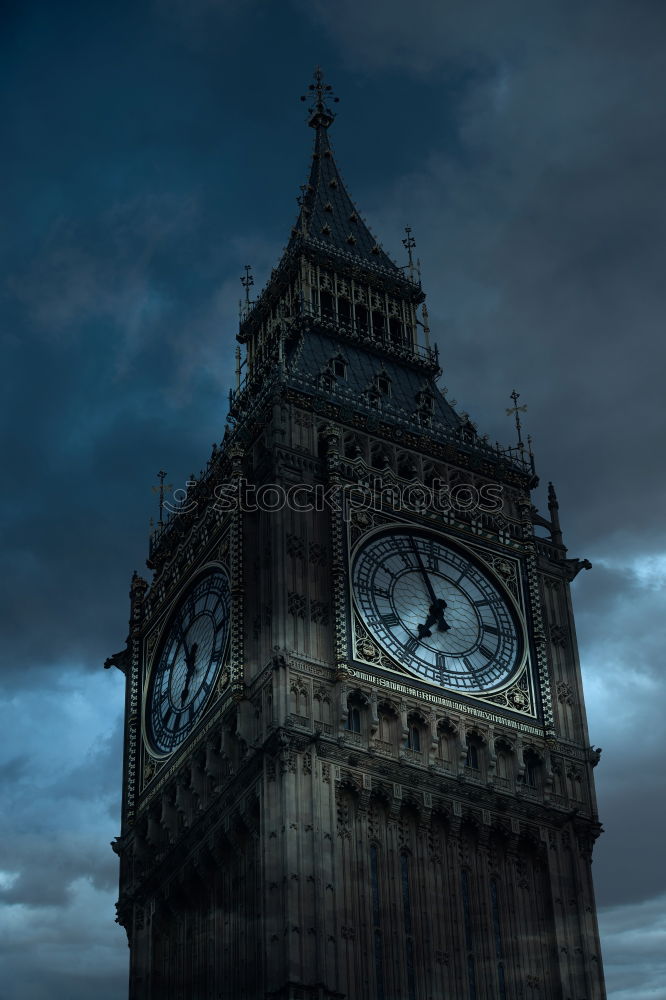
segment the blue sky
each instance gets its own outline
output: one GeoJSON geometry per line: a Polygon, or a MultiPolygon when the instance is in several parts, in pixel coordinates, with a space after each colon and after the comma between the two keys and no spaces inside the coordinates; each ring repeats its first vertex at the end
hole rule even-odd
{"type": "Polygon", "coordinates": [[[156,511],[151,485],[161,467],[177,485],[201,467],[223,432],[243,265],[253,263],[258,287],[276,263],[297,213],[296,196],[307,175],[311,137],[299,99],[319,62],[341,98],[331,138],[352,197],[389,253],[402,262],[403,226],[412,225],[449,393],[490,436],[512,441],[504,408],[514,385],[521,393],[543,483],[555,481],[569,554],[591,559],[595,568],[576,579],[574,592],[592,742],[605,748],[597,773],[600,813],[607,830],[597,846],[594,866],[611,1000],[666,1000],[666,877],[662,860],[663,772],[655,765],[663,742],[665,538],[663,519],[664,114],[666,8],[648,0],[445,2],[441,0],[308,0],[138,0],[113,4],[26,0],[3,5],[0,39],[0,197],[2,205],[0,312],[3,450],[7,480],[2,497],[2,785],[0,852],[1,1000],[121,1000],[125,995],[127,947],[114,919],[117,861],[107,845],[118,832],[123,678],[101,666],[126,636],[129,577],[146,559],[148,520],[156,511]]]}

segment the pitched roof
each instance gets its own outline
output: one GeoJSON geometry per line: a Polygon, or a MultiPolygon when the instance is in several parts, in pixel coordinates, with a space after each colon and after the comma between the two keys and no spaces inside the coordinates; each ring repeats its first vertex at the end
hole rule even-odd
{"type": "Polygon", "coordinates": [[[391,383],[391,395],[383,398],[381,408],[382,419],[413,427],[419,395],[428,390],[432,396],[432,436],[437,437],[437,431],[458,430],[465,422],[438,389],[433,378],[395,359],[378,357],[363,347],[339,340],[335,336],[316,329],[310,329],[287,359],[289,372],[288,379],[298,390],[319,395],[322,391],[321,376],[330,369],[331,360],[339,356],[348,364],[345,378],[333,381],[325,390],[327,396],[355,410],[373,409],[367,399],[367,392],[373,385],[377,376],[384,373],[391,383]]]}
{"type": "Polygon", "coordinates": [[[298,242],[304,242],[321,249],[334,249],[373,267],[378,267],[393,272],[395,276],[404,280],[404,274],[379,245],[355,206],[347,191],[335,161],[328,134],[328,126],[332,119],[316,118],[311,122],[316,130],[310,175],[301,200],[301,209],[289,243],[289,249],[298,242]]]}

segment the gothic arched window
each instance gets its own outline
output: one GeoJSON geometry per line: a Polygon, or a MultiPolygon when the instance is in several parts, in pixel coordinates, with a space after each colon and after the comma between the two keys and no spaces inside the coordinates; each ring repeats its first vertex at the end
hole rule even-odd
{"type": "Polygon", "coordinates": [[[349,732],[361,733],[361,715],[359,707],[355,705],[350,705],[348,709],[346,727],[349,732]]]}
{"type": "Polygon", "coordinates": [[[448,721],[444,720],[438,724],[438,755],[444,768],[448,770],[455,770],[457,743],[456,733],[452,725],[448,721]]]}
{"type": "Polygon", "coordinates": [[[513,777],[514,771],[514,761],[513,750],[508,740],[501,738],[495,741],[496,760],[495,773],[496,782],[502,787],[509,787],[513,777]]]}
{"type": "Polygon", "coordinates": [[[399,715],[394,705],[387,701],[378,705],[378,726],[376,736],[376,740],[381,751],[389,753],[393,753],[398,750],[400,724],[399,715]]]}
{"type": "Polygon", "coordinates": [[[347,714],[344,728],[349,732],[359,734],[363,733],[363,724],[365,712],[367,705],[367,700],[359,691],[355,691],[348,697],[347,704],[347,714]]]}
{"type": "Polygon", "coordinates": [[[421,745],[421,735],[420,726],[416,723],[411,723],[408,729],[407,744],[408,748],[414,751],[420,752],[422,748],[421,745]]]}
{"type": "Polygon", "coordinates": [[[525,766],[524,775],[524,782],[527,787],[535,790],[540,787],[541,771],[541,761],[538,755],[533,751],[527,750],[524,755],[524,762],[525,766]]]}
{"type": "Polygon", "coordinates": [[[407,729],[406,746],[409,750],[419,753],[425,748],[425,741],[426,721],[419,713],[413,712],[407,716],[407,729]]]}

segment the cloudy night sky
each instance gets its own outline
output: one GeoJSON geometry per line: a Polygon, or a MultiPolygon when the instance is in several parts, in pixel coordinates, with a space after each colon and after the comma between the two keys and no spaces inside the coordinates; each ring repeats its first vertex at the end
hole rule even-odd
{"type": "Polygon", "coordinates": [[[0,815],[0,1000],[125,1000],[128,955],[125,934],[114,922],[118,863],[108,844],[119,831],[123,676],[101,664],[125,643],[130,572],[145,571],[149,518],[158,512],[151,487],[161,467],[176,486],[202,467],[224,430],[243,266],[253,264],[258,288],[276,263],[296,217],[298,188],[307,178],[312,140],[299,99],[319,62],[341,98],[331,140],[350,193],[385,248],[403,264],[403,227],[412,225],[448,392],[490,438],[515,443],[505,409],[514,386],[522,395],[542,483],[534,500],[542,507],[546,482],[555,481],[569,555],[590,558],[594,568],[575,579],[574,596],[592,743],[604,749],[596,777],[604,834],[596,848],[594,867],[610,1000],[666,1000],[666,874],[663,862],[663,738],[666,559],[664,429],[666,6],[656,0],[250,0],[5,0],[0,17],[2,261],[0,324],[5,487],[2,494],[2,801],[0,815]]]}

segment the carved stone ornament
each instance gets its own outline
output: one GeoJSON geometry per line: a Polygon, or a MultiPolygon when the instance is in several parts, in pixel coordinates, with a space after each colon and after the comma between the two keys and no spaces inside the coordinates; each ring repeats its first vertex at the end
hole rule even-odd
{"type": "Polygon", "coordinates": [[[152,757],[144,748],[144,756],[143,771],[142,775],[143,779],[143,787],[147,786],[148,784],[162,768],[163,762],[152,757]]]}
{"type": "Polygon", "coordinates": [[[382,653],[382,652],[372,639],[364,627],[355,615],[354,615],[356,656],[359,659],[364,660],[374,665],[378,665],[386,667],[390,669],[395,669],[395,663],[382,653]]]}
{"type": "Polygon", "coordinates": [[[534,715],[533,704],[528,678],[527,668],[525,666],[516,680],[509,688],[495,695],[483,695],[484,700],[519,713],[527,715],[534,715]]]}
{"type": "Polygon", "coordinates": [[[550,629],[550,636],[552,644],[559,647],[563,647],[567,644],[568,638],[568,630],[566,626],[558,624],[551,624],[550,629]]]}
{"type": "Polygon", "coordinates": [[[557,685],[557,696],[560,703],[564,704],[573,705],[574,701],[574,692],[570,685],[565,681],[560,681],[557,685]]]}

